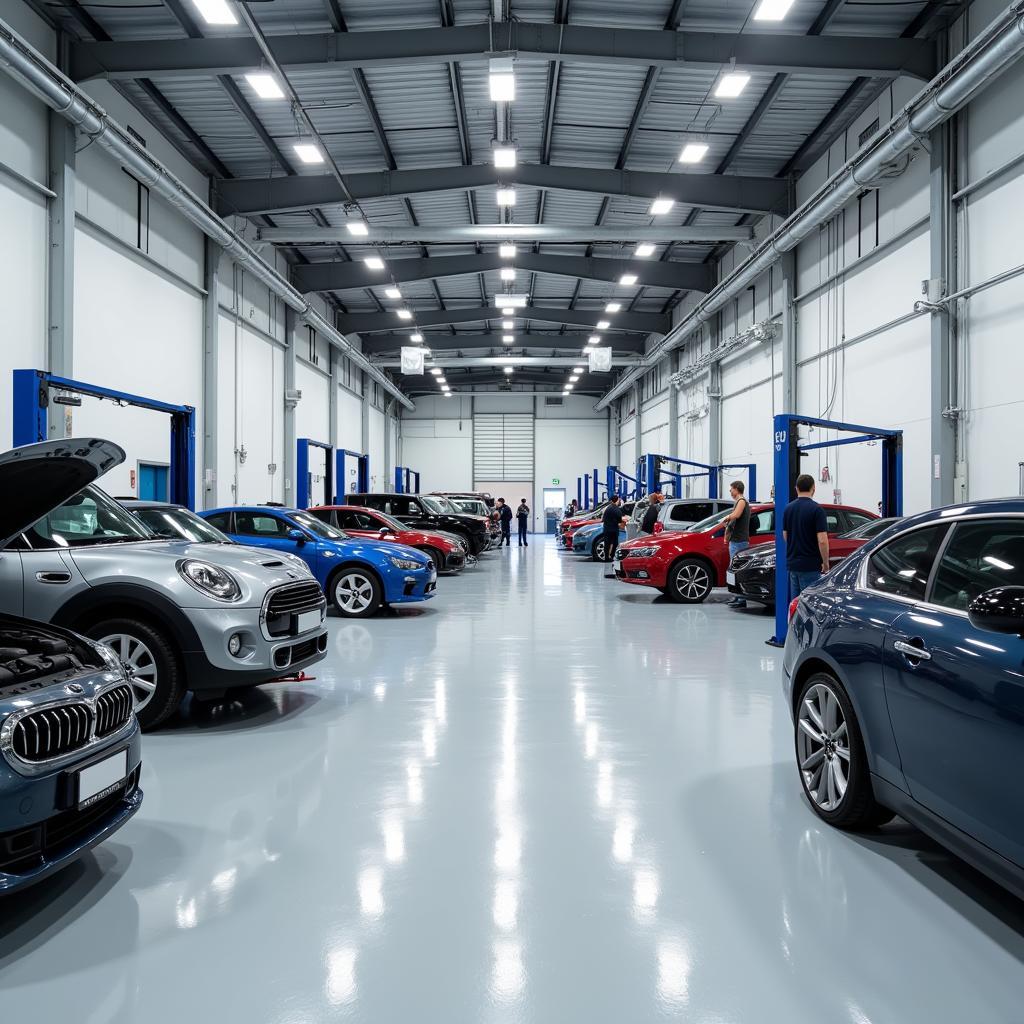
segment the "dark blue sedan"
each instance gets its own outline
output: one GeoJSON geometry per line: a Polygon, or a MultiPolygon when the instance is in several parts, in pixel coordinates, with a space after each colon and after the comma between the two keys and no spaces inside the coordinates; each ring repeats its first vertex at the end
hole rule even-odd
{"type": "Polygon", "coordinates": [[[263,547],[296,555],[305,561],[340,614],[347,617],[369,617],[386,605],[426,601],[435,595],[437,573],[432,561],[416,549],[402,545],[360,538],[351,538],[343,531],[320,521],[307,512],[279,507],[240,506],[203,511],[200,515],[233,540],[249,546],[263,547]]]}
{"type": "Polygon", "coordinates": [[[842,829],[864,829],[880,824],[898,813],[1018,894],[1024,896],[1024,512],[1024,500],[1012,499],[945,508],[904,520],[855,553],[793,603],[784,656],[784,688],[794,721],[796,758],[804,791],[819,818],[842,829]]]}

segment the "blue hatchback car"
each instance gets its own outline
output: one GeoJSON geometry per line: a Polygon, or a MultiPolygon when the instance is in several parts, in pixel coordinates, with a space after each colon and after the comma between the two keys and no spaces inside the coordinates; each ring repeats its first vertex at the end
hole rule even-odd
{"type": "MultiPolygon", "coordinates": [[[[574,553],[588,555],[596,561],[606,561],[605,545],[603,539],[603,524],[595,523],[581,528],[574,533],[572,549],[574,553]]],[[[627,539],[626,529],[620,529],[618,543],[623,544],[627,539]]]]}
{"type": "Polygon", "coordinates": [[[431,560],[414,548],[371,540],[350,538],[345,532],[322,522],[307,512],[272,506],[240,506],[205,511],[200,514],[233,540],[250,546],[264,547],[297,555],[307,563],[338,612],[345,617],[370,617],[386,605],[419,602],[433,598],[436,586],[436,571],[431,560]]]}
{"type": "Polygon", "coordinates": [[[1024,500],[1008,499],[944,508],[904,520],[852,555],[793,603],[784,656],[784,689],[794,721],[795,753],[802,785],[813,809],[824,821],[844,829],[869,828],[899,814],[1024,898],[1024,559],[1024,500]]]}

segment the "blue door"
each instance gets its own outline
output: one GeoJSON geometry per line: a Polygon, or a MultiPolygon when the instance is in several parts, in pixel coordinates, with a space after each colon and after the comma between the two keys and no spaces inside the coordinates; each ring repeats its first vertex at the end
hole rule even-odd
{"type": "Polygon", "coordinates": [[[941,554],[926,602],[905,612],[887,631],[883,658],[888,704],[905,776],[915,800],[1012,861],[1024,866],[1024,799],[1019,781],[1024,775],[1024,645],[1021,637],[977,629],[967,617],[967,605],[977,596],[998,586],[1024,586],[1024,522],[1018,519],[967,520],[956,525],[941,554]]]}
{"type": "Polygon", "coordinates": [[[139,462],[138,496],[140,500],[161,501],[168,501],[168,488],[169,470],[166,465],[143,463],[139,462]]]}

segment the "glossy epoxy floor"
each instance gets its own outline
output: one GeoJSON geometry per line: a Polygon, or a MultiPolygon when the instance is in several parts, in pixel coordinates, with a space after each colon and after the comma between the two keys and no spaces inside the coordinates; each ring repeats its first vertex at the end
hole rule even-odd
{"type": "Polygon", "coordinates": [[[491,552],[480,567],[442,585],[430,607],[359,624],[331,620],[331,652],[314,683],[273,688],[183,719],[145,742],[144,810],[119,836],[63,875],[0,905],[0,1003],[6,1020],[260,1024],[463,1022],[729,1022],[1004,1022],[1020,1020],[1024,976],[1023,906],[904,825],[859,840],[821,828],[802,802],[790,760],[790,728],[779,690],[778,653],[762,643],[772,625],[761,613],[736,614],[719,601],[691,609],[604,579],[604,567],[562,554],[539,537],[529,549],[491,552]]]}

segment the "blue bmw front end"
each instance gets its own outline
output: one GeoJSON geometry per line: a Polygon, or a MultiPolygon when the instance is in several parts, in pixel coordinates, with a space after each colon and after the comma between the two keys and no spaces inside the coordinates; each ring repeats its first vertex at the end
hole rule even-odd
{"type": "MultiPolygon", "coordinates": [[[[595,555],[595,547],[603,532],[603,524],[595,523],[581,528],[574,533],[572,547],[573,553],[591,556],[595,555]]],[[[618,543],[625,543],[627,537],[625,529],[620,529],[618,543]]]]}

